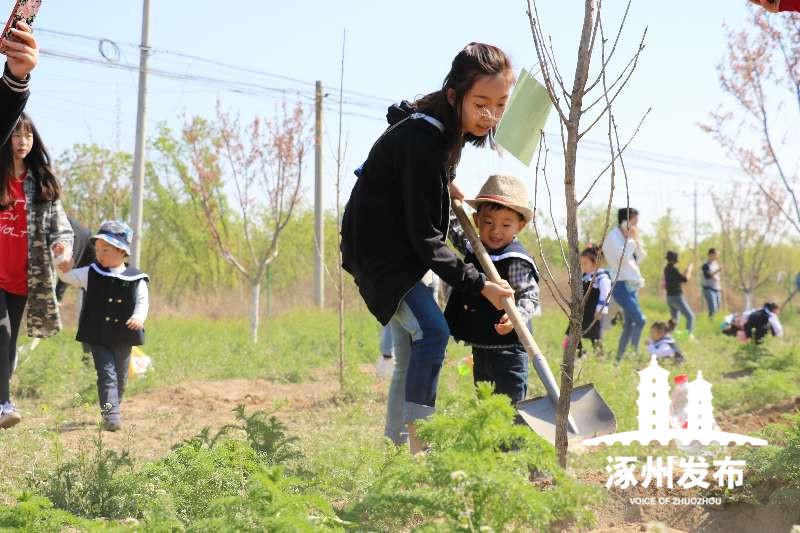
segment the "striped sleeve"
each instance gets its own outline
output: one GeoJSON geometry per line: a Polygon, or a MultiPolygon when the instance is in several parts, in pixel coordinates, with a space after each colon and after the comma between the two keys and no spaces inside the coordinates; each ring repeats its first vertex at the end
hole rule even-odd
{"type": "Polygon", "coordinates": [[[508,275],[508,282],[514,290],[518,309],[525,323],[534,316],[539,305],[539,287],[536,281],[534,267],[527,261],[520,259],[513,259],[509,266],[508,275]]]}

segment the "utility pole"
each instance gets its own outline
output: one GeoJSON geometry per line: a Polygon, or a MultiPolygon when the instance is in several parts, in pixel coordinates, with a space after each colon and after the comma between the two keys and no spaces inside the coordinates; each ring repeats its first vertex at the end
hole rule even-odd
{"type": "Polygon", "coordinates": [[[149,32],[150,0],[143,0],[143,9],[140,52],[140,60],[138,90],[138,99],[137,122],[132,183],[132,193],[131,218],[133,233],[130,262],[132,266],[138,267],[140,262],[143,219],[143,198],[146,140],[146,107],[147,85],[147,67],[149,52],[149,32]]]}
{"type": "Polygon", "coordinates": [[[321,308],[324,308],[324,236],[322,194],[322,106],[323,94],[321,81],[316,81],[315,110],[315,232],[314,236],[315,248],[315,271],[314,286],[315,304],[321,308]]]}

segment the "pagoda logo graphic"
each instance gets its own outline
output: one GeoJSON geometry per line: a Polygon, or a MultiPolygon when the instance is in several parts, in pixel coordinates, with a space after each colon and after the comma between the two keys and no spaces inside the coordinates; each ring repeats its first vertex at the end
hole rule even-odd
{"type": "Polygon", "coordinates": [[[687,421],[683,428],[672,428],[670,422],[670,400],[669,371],[660,366],[653,355],[649,365],[640,371],[638,407],[638,430],[612,434],[584,440],[583,445],[590,447],[603,444],[610,445],[617,443],[630,446],[635,440],[644,445],[655,442],[665,446],[674,441],[687,446],[696,441],[705,446],[715,443],[723,446],[738,445],[764,446],[768,444],[766,440],[745,435],[720,431],[714,427],[711,387],[711,383],[703,379],[702,372],[698,371],[695,380],[687,383],[688,392],[687,421]]]}

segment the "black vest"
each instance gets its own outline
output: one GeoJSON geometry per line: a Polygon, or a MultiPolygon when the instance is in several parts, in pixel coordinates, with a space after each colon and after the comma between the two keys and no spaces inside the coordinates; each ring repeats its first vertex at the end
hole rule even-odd
{"type": "Polygon", "coordinates": [[[608,271],[604,269],[598,269],[594,278],[596,282],[592,283],[592,274],[583,274],[583,294],[585,295],[588,290],[588,295],[583,314],[582,329],[583,333],[582,337],[584,338],[596,340],[600,338],[601,330],[601,321],[596,321],[593,325],[595,309],[599,302],[600,291],[595,285],[599,282],[602,277],[608,277],[610,280],[610,275],[608,271]],[[592,324],[591,328],[588,327],[592,324]]]}
{"type": "MultiPolygon", "coordinates": [[[[445,316],[452,336],[457,340],[473,344],[486,346],[520,344],[517,334],[513,331],[506,335],[501,335],[495,331],[494,325],[498,323],[505,311],[496,309],[490,302],[479,293],[471,294],[453,291],[449,299],[445,312],[445,316]]],[[[539,278],[537,269],[529,253],[516,239],[503,249],[496,251],[489,251],[489,255],[501,278],[507,280],[509,268],[513,259],[521,259],[530,263],[533,269],[535,279],[538,283],[539,278]]],[[[465,263],[473,264],[479,272],[484,272],[477,258],[470,247],[464,258],[465,263]]]]}
{"type": "Polygon", "coordinates": [[[140,279],[149,282],[147,275],[129,265],[123,273],[115,274],[94,262],[89,267],[86,293],[80,317],[76,339],[87,344],[109,346],[136,346],[144,344],[144,331],[135,331],[128,328],[125,324],[134,312],[136,289],[140,279]]]}

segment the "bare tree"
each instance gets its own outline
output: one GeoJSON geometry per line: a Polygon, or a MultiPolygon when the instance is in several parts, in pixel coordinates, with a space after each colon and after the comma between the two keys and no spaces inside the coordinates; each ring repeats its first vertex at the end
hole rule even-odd
{"type": "Polygon", "coordinates": [[[70,213],[80,217],[81,222],[93,229],[97,228],[103,220],[112,218],[117,219],[127,218],[129,209],[130,181],[132,158],[128,153],[114,150],[95,144],[75,144],[61,155],[57,163],[58,173],[62,177],[66,191],[65,200],[66,206],[70,213]]]}
{"type": "Polygon", "coordinates": [[[728,41],[726,58],[718,64],[719,80],[723,92],[729,96],[729,102],[711,113],[710,122],[701,125],[741,167],[768,200],[773,204],[800,235],[800,203],[797,192],[797,124],[800,120],[800,41],[797,37],[800,33],[800,13],[775,15],[751,6],[751,21],[739,31],[726,27],[728,41]],[[772,191],[783,189],[784,194],[777,196],[772,191]],[[781,185],[776,190],[771,184],[781,185]]]}
{"type": "Polygon", "coordinates": [[[616,75],[608,76],[609,67],[617,51],[631,4],[629,0],[612,43],[606,36],[602,16],[603,0],[584,0],[584,13],[572,88],[568,87],[559,69],[551,39],[545,36],[535,0],[527,0],[527,11],[540,69],[544,83],[559,119],[562,149],[564,154],[564,185],[566,216],[566,251],[554,217],[547,167],[547,150],[543,135],[536,167],[535,204],[538,198],[539,175],[541,175],[550,197],[550,213],[558,240],[562,243],[561,258],[567,268],[569,279],[569,295],[556,285],[547,259],[542,255],[544,270],[543,279],[560,307],[570,319],[568,344],[563,357],[560,383],[561,395],[557,409],[556,432],[556,447],[560,464],[566,467],[568,446],[567,423],[573,386],[574,362],[576,351],[581,335],[583,309],[588,295],[583,294],[579,256],[580,251],[577,214],[579,206],[585,201],[603,176],[610,175],[610,187],[604,220],[603,239],[608,230],[617,169],[621,170],[624,176],[627,196],[627,176],[622,155],[641,125],[641,121],[630,139],[621,144],[613,107],[635,70],[644,47],[645,29],[636,50],[616,75]],[[594,179],[586,192],[580,196],[576,190],[576,166],[580,140],[602,121],[606,122],[610,162],[594,179]],[[599,60],[595,74],[590,76],[592,60],[599,60]]]}
{"type": "Polygon", "coordinates": [[[723,259],[730,273],[727,277],[736,288],[742,291],[745,299],[744,309],[752,308],[754,293],[773,277],[775,265],[781,264],[775,256],[774,246],[781,236],[785,227],[785,222],[777,203],[769,198],[780,201],[784,192],[775,183],[769,191],[769,196],[759,193],[758,186],[752,184],[748,186],[736,185],[730,194],[712,194],[714,209],[720,224],[725,253],[728,257],[723,259]]]}
{"type": "Polygon", "coordinates": [[[222,257],[231,264],[250,289],[251,336],[254,343],[257,339],[260,313],[259,309],[261,291],[267,268],[278,255],[279,239],[301,199],[302,170],[309,139],[306,118],[300,103],[290,109],[284,104],[278,117],[268,122],[257,117],[245,125],[218,107],[215,124],[196,116],[185,124],[178,145],[163,147],[162,151],[176,171],[188,195],[200,208],[213,241],[222,257]]]}
{"type": "Polygon", "coordinates": [[[347,147],[342,145],[343,88],[346,35],[346,30],[343,31],[341,66],[340,74],[338,132],[337,143],[336,166],[336,218],[338,259],[337,264],[337,283],[338,315],[338,356],[340,389],[344,388],[345,345],[344,314],[344,280],[342,263],[341,240],[341,223],[342,219],[340,195],[341,191],[341,173],[343,165],[343,158],[347,147]]]}

